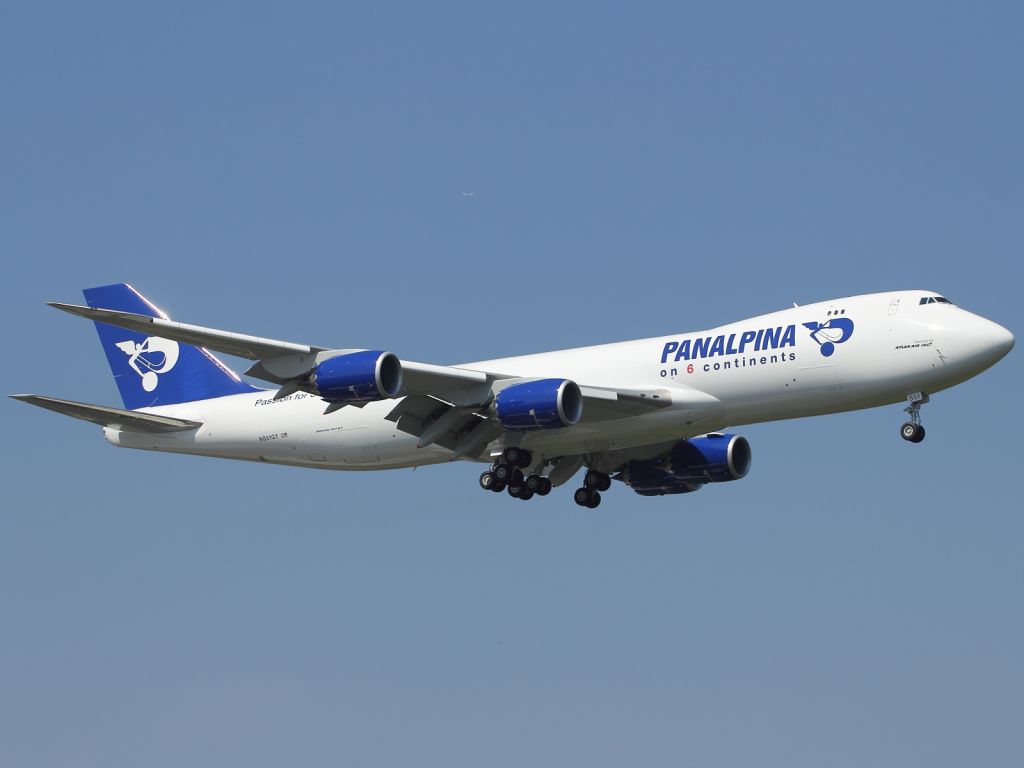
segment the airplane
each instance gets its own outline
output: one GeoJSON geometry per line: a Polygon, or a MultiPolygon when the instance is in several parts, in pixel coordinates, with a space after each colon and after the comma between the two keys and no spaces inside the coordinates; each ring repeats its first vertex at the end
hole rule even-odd
{"type": "Polygon", "coordinates": [[[790,308],[703,331],[448,366],[404,360],[385,350],[337,348],[274,340],[176,322],[129,285],[122,283],[84,290],[86,306],[50,301],[49,306],[93,320],[124,403],[124,409],[30,394],[10,397],[102,426],[105,439],[114,446],[336,470],[376,470],[415,467],[459,460],[489,464],[479,477],[480,488],[524,500],[546,495],[587,467],[573,501],[595,509],[615,479],[642,496],[690,493],[707,484],[743,479],[751,469],[752,451],[747,439],[724,428],[904,403],[909,417],[899,430],[903,439],[917,444],[926,436],[919,412],[933,394],[968,380],[994,365],[1014,347],[1014,336],[1007,328],[960,308],[935,291],[912,290],[861,295],[790,308]],[[254,361],[245,374],[273,386],[257,388],[221,362],[210,350],[254,361]]]}

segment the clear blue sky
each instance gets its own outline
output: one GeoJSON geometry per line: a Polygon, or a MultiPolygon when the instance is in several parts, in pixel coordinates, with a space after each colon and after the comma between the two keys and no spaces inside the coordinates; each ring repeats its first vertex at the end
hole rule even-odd
{"type": "MultiPolygon", "coordinates": [[[[78,301],[81,287],[128,280],[181,320],[298,341],[386,348],[411,359],[446,363],[697,329],[810,300],[878,290],[930,287],[1022,334],[1024,14],[1019,3],[528,4],[240,3],[8,3],[0,14],[0,249],[6,266],[4,388],[118,405],[117,393],[90,325],[42,306],[45,300],[78,301]]],[[[0,765],[35,766],[525,765],[1018,766],[1024,763],[1024,524],[1019,501],[1022,356],[1019,348],[989,373],[935,398],[924,412],[929,438],[918,447],[899,440],[900,408],[744,428],[755,454],[749,478],[682,497],[643,499],[617,486],[595,512],[575,507],[566,490],[527,504],[479,491],[472,464],[393,473],[341,474],[113,450],[92,427],[6,401],[0,523],[0,765]]]]}

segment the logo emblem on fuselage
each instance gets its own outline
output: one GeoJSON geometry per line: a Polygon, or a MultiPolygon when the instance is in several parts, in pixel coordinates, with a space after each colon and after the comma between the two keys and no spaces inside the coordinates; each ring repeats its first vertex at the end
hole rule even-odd
{"type": "Polygon", "coordinates": [[[114,345],[128,356],[128,365],[140,376],[142,388],[147,392],[155,390],[159,382],[159,375],[169,372],[175,365],[179,356],[179,345],[176,341],[155,337],[148,337],[140,344],[128,339],[114,345]]]}
{"type": "Polygon", "coordinates": [[[824,323],[812,322],[802,324],[811,331],[811,337],[820,347],[821,354],[826,357],[830,357],[835,352],[835,345],[846,342],[853,335],[854,323],[850,318],[832,318],[824,323]]]}

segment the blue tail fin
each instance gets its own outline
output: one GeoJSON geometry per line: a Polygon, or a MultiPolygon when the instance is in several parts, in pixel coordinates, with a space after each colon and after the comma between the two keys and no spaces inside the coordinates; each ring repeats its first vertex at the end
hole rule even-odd
{"type": "MultiPolygon", "coordinates": [[[[96,327],[114,377],[126,408],[131,409],[181,403],[259,390],[244,381],[205,349],[97,322],[96,327]]],[[[129,285],[121,283],[83,290],[87,304],[91,307],[122,311],[162,318],[168,317],[129,285]]]]}

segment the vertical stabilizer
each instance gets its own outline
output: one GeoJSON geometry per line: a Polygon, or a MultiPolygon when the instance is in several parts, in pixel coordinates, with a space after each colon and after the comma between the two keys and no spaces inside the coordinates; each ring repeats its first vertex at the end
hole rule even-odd
{"type": "MultiPolygon", "coordinates": [[[[206,349],[97,322],[97,331],[125,406],[129,409],[174,404],[249,392],[259,391],[244,381],[206,349]]],[[[91,307],[129,312],[168,319],[165,314],[129,285],[122,283],[83,290],[87,304],[91,307]]]]}

